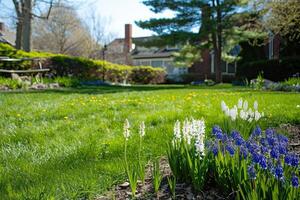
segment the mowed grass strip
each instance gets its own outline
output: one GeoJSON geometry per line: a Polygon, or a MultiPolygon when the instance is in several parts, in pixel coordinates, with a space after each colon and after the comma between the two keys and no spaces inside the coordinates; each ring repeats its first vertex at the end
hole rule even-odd
{"type": "Polygon", "coordinates": [[[114,184],[125,179],[122,163],[124,138],[122,133],[124,121],[127,117],[132,124],[132,130],[134,134],[129,141],[129,161],[136,161],[138,141],[137,137],[138,125],[141,121],[145,121],[146,127],[146,133],[143,151],[146,159],[165,154],[166,143],[172,136],[174,122],[178,119],[182,120],[187,117],[204,118],[209,132],[212,125],[222,122],[222,113],[220,107],[221,99],[231,106],[241,98],[248,100],[251,107],[256,99],[259,103],[259,110],[265,112],[265,117],[261,123],[261,127],[276,126],[282,123],[300,124],[300,95],[296,93],[268,92],[254,91],[241,88],[234,88],[227,85],[214,87],[152,86],[130,87],[126,88],[118,87],[87,87],[79,89],[68,89],[37,92],[18,92],[0,93],[0,108],[1,112],[0,123],[0,199],[65,199],[92,198],[104,192],[114,184]]]}

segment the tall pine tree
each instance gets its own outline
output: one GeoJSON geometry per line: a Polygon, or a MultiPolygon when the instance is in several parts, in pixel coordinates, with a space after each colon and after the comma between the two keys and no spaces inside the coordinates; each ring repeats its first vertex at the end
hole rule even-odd
{"type": "Polygon", "coordinates": [[[255,19],[259,14],[248,11],[251,11],[247,0],[144,0],[143,3],[151,9],[155,13],[161,13],[167,10],[173,11],[174,16],[170,18],[153,18],[146,21],[139,21],[135,23],[142,28],[152,30],[160,36],[160,44],[169,44],[180,43],[185,46],[182,49],[180,55],[186,59],[190,64],[201,59],[201,50],[206,49],[214,50],[214,60],[216,71],[216,82],[222,82],[221,61],[224,60],[232,61],[236,59],[228,54],[236,44],[251,38],[261,37],[265,35],[257,32],[255,19]]]}

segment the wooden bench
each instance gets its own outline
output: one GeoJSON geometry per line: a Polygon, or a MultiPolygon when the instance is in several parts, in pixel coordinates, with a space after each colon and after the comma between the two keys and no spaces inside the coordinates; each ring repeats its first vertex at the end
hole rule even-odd
{"type": "MultiPolygon", "coordinates": [[[[0,69],[0,73],[7,73],[11,74],[12,79],[22,79],[22,76],[19,76],[19,74],[30,74],[31,76],[36,73],[36,78],[40,78],[42,77],[42,73],[48,72],[51,70],[49,69],[44,69],[42,68],[41,59],[39,58],[20,58],[22,59],[14,58],[4,57],[0,57],[0,62],[14,64],[15,62],[30,61],[38,61],[39,67],[39,69],[20,70],[0,69]]],[[[26,77],[25,79],[27,79],[26,77]]]]}

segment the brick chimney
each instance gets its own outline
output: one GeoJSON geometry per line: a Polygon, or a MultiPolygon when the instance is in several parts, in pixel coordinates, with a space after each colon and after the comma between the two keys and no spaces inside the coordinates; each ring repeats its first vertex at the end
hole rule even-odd
{"type": "Polygon", "coordinates": [[[125,24],[125,33],[124,48],[124,53],[129,53],[132,49],[132,25],[130,24],[125,24]]]}
{"type": "Polygon", "coordinates": [[[3,22],[0,22],[0,32],[4,32],[5,30],[5,26],[3,22]]]}

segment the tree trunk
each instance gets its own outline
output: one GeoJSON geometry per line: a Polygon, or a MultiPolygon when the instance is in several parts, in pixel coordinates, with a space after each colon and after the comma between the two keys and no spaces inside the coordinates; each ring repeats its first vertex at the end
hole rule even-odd
{"type": "Polygon", "coordinates": [[[23,12],[24,13],[23,28],[23,48],[25,51],[30,52],[31,48],[31,23],[32,17],[31,13],[32,7],[32,1],[30,0],[24,0],[25,4],[23,12]]]}
{"type": "Polygon", "coordinates": [[[216,82],[221,83],[222,81],[222,66],[221,68],[222,62],[222,20],[220,2],[219,0],[216,0],[216,4],[217,18],[216,36],[217,48],[215,52],[215,56],[216,60],[215,59],[216,67],[216,82]]]}
{"type": "Polygon", "coordinates": [[[22,39],[23,41],[22,34],[23,31],[22,30],[23,28],[22,19],[19,19],[18,17],[18,20],[16,30],[16,38],[15,45],[16,49],[20,49],[18,50],[22,49],[22,39]]]}

